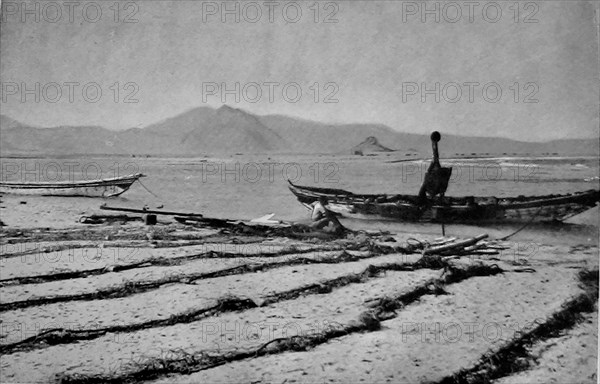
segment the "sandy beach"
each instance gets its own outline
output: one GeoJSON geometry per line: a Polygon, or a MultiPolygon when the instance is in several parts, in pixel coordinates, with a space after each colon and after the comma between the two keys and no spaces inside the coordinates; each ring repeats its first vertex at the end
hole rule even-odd
{"type": "MultiPolygon", "coordinates": [[[[566,236],[570,243],[539,237],[533,250],[523,238],[511,241],[488,240],[501,250],[496,254],[463,256],[426,264],[419,250],[406,252],[410,238],[433,242],[440,233],[365,232],[334,240],[298,239],[257,232],[249,234],[234,230],[183,225],[162,216],[158,225],[150,226],[137,222],[90,225],[78,223],[73,215],[36,214],[36,198],[3,196],[3,221],[11,225],[3,227],[1,236],[0,319],[2,326],[1,382],[13,383],[38,382],[220,382],[383,382],[474,383],[567,382],[592,383],[597,381],[597,347],[598,242],[584,236],[566,236]]],[[[577,219],[593,223],[598,208],[577,219]]]]}

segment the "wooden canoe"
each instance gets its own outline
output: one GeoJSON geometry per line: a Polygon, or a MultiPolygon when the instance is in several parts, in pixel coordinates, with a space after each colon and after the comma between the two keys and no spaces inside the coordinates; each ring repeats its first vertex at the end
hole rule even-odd
{"type": "Polygon", "coordinates": [[[327,208],[343,216],[366,219],[390,220],[408,222],[476,223],[519,222],[538,222],[561,221],[594,207],[600,199],[600,191],[593,190],[561,195],[525,196],[501,198],[491,197],[445,197],[424,203],[415,195],[358,194],[338,189],[300,186],[294,184],[288,180],[291,192],[304,204],[309,204],[317,200],[322,196],[328,200],[327,208]]]}
{"type": "Polygon", "coordinates": [[[117,196],[128,190],[132,184],[144,175],[140,173],[119,177],[82,181],[34,182],[18,182],[0,181],[0,193],[26,195],[59,196],[75,196],[98,197],[106,197],[117,196]]]}

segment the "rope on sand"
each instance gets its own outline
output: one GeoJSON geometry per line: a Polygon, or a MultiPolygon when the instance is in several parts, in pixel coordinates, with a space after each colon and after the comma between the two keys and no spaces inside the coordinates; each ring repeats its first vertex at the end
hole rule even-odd
{"type": "Polygon", "coordinates": [[[543,206],[541,206],[535,214],[530,220],[517,230],[510,234],[498,239],[503,241],[506,240],[515,235],[524,229],[532,223],[537,217],[542,210],[543,206]]]}
{"type": "Polygon", "coordinates": [[[136,180],[139,182],[142,187],[155,197],[162,200],[162,198],[158,196],[149,189],[142,183],[140,179],[136,180]]]}

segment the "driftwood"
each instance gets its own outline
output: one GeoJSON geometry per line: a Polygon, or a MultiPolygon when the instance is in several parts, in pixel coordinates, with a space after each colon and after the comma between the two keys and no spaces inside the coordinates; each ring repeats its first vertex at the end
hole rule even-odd
{"type": "MultiPolygon", "coordinates": [[[[217,228],[231,228],[241,224],[245,225],[242,221],[236,220],[232,220],[215,218],[201,217],[187,216],[183,216],[175,215],[174,218],[177,222],[184,224],[192,225],[197,224],[201,224],[212,227],[217,228]]],[[[257,227],[261,227],[258,224],[257,227]]]]}
{"type": "Polygon", "coordinates": [[[456,237],[446,238],[442,237],[442,238],[435,239],[433,243],[431,243],[431,246],[435,247],[451,243],[457,240],[457,238],[456,237]]]}
{"type": "Polygon", "coordinates": [[[480,241],[488,237],[488,234],[481,234],[481,235],[461,241],[449,243],[438,246],[430,247],[423,250],[423,255],[428,255],[443,254],[451,252],[462,252],[466,251],[468,252],[467,248],[471,248],[470,250],[474,252],[475,248],[471,247],[480,241]]]}
{"type": "Polygon", "coordinates": [[[231,220],[214,218],[196,217],[185,217],[175,216],[174,219],[180,223],[190,225],[204,226],[228,231],[235,234],[241,234],[261,236],[275,236],[295,238],[299,239],[316,238],[327,240],[344,237],[352,231],[345,229],[342,233],[336,234],[320,230],[316,230],[304,224],[282,223],[268,225],[239,220],[231,220]]]}
{"type": "Polygon", "coordinates": [[[134,221],[138,221],[142,220],[141,218],[136,216],[120,215],[98,215],[94,214],[89,216],[81,216],[78,222],[85,224],[102,224],[102,223],[118,221],[119,222],[134,221]]]}

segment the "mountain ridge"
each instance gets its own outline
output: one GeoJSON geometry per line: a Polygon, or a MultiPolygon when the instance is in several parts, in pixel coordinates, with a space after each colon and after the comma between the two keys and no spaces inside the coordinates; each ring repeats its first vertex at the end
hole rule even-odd
{"type": "MultiPolygon", "coordinates": [[[[218,108],[199,106],[141,128],[130,128],[118,131],[99,126],[63,126],[47,128],[33,127],[4,115],[0,115],[0,127],[3,136],[0,145],[0,153],[23,153],[27,154],[44,153],[66,155],[75,153],[90,154],[118,154],[177,155],[190,156],[217,153],[345,153],[359,144],[386,150],[393,149],[400,152],[415,152],[426,154],[430,153],[429,134],[421,134],[400,132],[382,124],[331,124],[281,115],[256,115],[244,110],[225,105],[218,108]],[[364,144],[365,138],[372,138],[369,143],[364,144]]],[[[582,154],[598,154],[597,139],[567,139],[542,142],[527,142],[497,137],[445,135],[442,131],[441,153],[447,156],[456,155],[489,154],[503,155],[522,154],[558,154],[563,155],[582,154]]]]}

